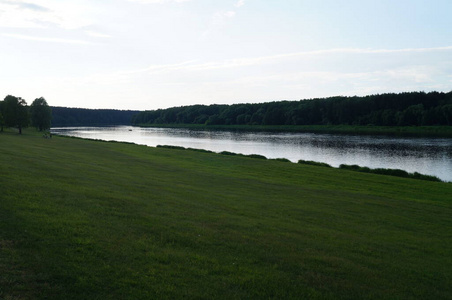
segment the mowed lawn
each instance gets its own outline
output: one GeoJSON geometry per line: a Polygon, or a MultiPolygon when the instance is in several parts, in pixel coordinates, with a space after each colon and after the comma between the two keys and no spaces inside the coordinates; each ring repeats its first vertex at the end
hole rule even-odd
{"type": "Polygon", "coordinates": [[[150,147],[121,143],[93,141],[55,136],[47,140],[30,128],[22,136],[10,131],[0,133],[0,299],[345,299],[452,299],[452,184],[360,173],[330,168],[193,151],[150,147]]]}

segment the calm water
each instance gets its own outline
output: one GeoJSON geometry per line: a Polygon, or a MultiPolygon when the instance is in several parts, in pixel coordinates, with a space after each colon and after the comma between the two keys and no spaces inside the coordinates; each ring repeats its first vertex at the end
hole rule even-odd
{"type": "Polygon", "coordinates": [[[122,141],[151,146],[164,145],[172,145],[211,150],[216,152],[227,151],[246,154],[260,154],[270,158],[286,158],[294,162],[301,159],[328,163],[336,168],[341,164],[355,164],[372,168],[390,168],[403,169],[409,172],[417,172],[436,176],[445,181],[452,181],[452,138],[402,138],[394,137],[296,133],[235,132],[231,131],[203,131],[184,129],[150,128],[141,128],[126,126],[119,126],[115,127],[79,127],[53,128],[52,133],[94,139],[122,141]]]}

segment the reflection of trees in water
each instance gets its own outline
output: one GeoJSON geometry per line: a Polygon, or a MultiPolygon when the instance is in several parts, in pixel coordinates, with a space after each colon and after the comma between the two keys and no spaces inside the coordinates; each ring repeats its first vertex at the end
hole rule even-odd
{"type": "Polygon", "coordinates": [[[427,155],[431,156],[444,155],[452,156],[452,140],[433,138],[429,139],[421,138],[387,138],[383,137],[335,135],[327,134],[303,134],[271,133],[267,134],[263,133],[244,133],[240,132],[220,131],[182,130],[174,130],[168,133],[173,136],[180,136],[196,138],[219,139],[238,141],[243,141],[287,145],[308,146],[316,148],[323,148],[338,149],[339,151],[356,150],[362,150],[371,152],[382,153],[405,156],[413,156],[422,157],[427,155]]]}

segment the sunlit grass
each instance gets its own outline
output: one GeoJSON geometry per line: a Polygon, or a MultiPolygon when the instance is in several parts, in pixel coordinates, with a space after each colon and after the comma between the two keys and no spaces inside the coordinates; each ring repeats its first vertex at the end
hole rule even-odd
{"type": "Polygon", "coordinates": [[[231,299],[304,298],[451,299],[452,255],[452,184],[423,181],[308,165],[188,150],[161,148],[59,137],[47,139],[29,129],[21,136],[11,132],[0,133],[0,299],[93,299],[218,298],[231,299]]]}

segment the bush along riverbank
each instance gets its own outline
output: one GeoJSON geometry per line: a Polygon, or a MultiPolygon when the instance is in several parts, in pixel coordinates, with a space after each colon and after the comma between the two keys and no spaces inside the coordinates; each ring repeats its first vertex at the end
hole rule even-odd
{"type": "Polygon", "coordinates": [[[403,170],[397,169],[387,169],[381,168],[373,169],[366,167],[361,167],[357,165],[349,165],[341,164],[338,168],[345,169],[360,172],[377,174],[393,176],[399,177],[416,179],[432,181],[440,182],[441,181],[438,177],[434,176],[421,174],[417,172],[411,173],[409,173],[403,170]]]}
{"type": "MultiPolygon", "coordinates": [[[[394,169],[380,168],[372,169],[368,167],[363,167],[356,165],[351,165],[341,164],[339,168],[358,172],[369,173],[399,177],[415,179],[431,181],[442,182],[438,177],[430,175],[426,175],[416,172],[412,173],[399,169],[394,169]]],[[[226,151],[223,151],[218,154],[224,155],[237,156],[262,159],[267,159],[265,156],[256,154],[248,154],[248,155],[226,151]]],[[[172,149],[198,151],[214,153],[213,151],[197,149],[181,147],[182,146],[158,145],[157,147],[172,149]]],[[[333,168],[332,166],[326,163],[319,162],[315,161],[299,160],[298,163],[303,164],[326,167],[333,168]]],[[[290,162],[290,160],[283,158],[277,158],[273,160],[285,162],[290,162]]]]}
{"type": "Polygon", "coordinates": [[[339,96],[326,98],[308,99],[297,101],[280,101],[250,104],[216,105],[195,105],[154,110],[141,112],[132,117],[133,125],[146,124],[177,124],[219,126],[312,126],[320,125],[327,126],[331,125],[340,126],[365,126],[369,125],[385,127],[411,126],[415,127],[426,126],[452,126],[452,92],[446,93],[432,92],[428,93],[420,92],[409,93],[372,95],[361,97],[349,97],[339,96]]]}
{"type": "Polygon", "coordinates": [[[222,155],[202,150],[194,151],[61,137],[43,138],[42,134],[26,128],[22,135],[8,130],[0,134],[0,299],[334,299],[451,299],[452,251],[452,201],[452,184],[365,173],[343,169],[239,155],[222,155]]]}

